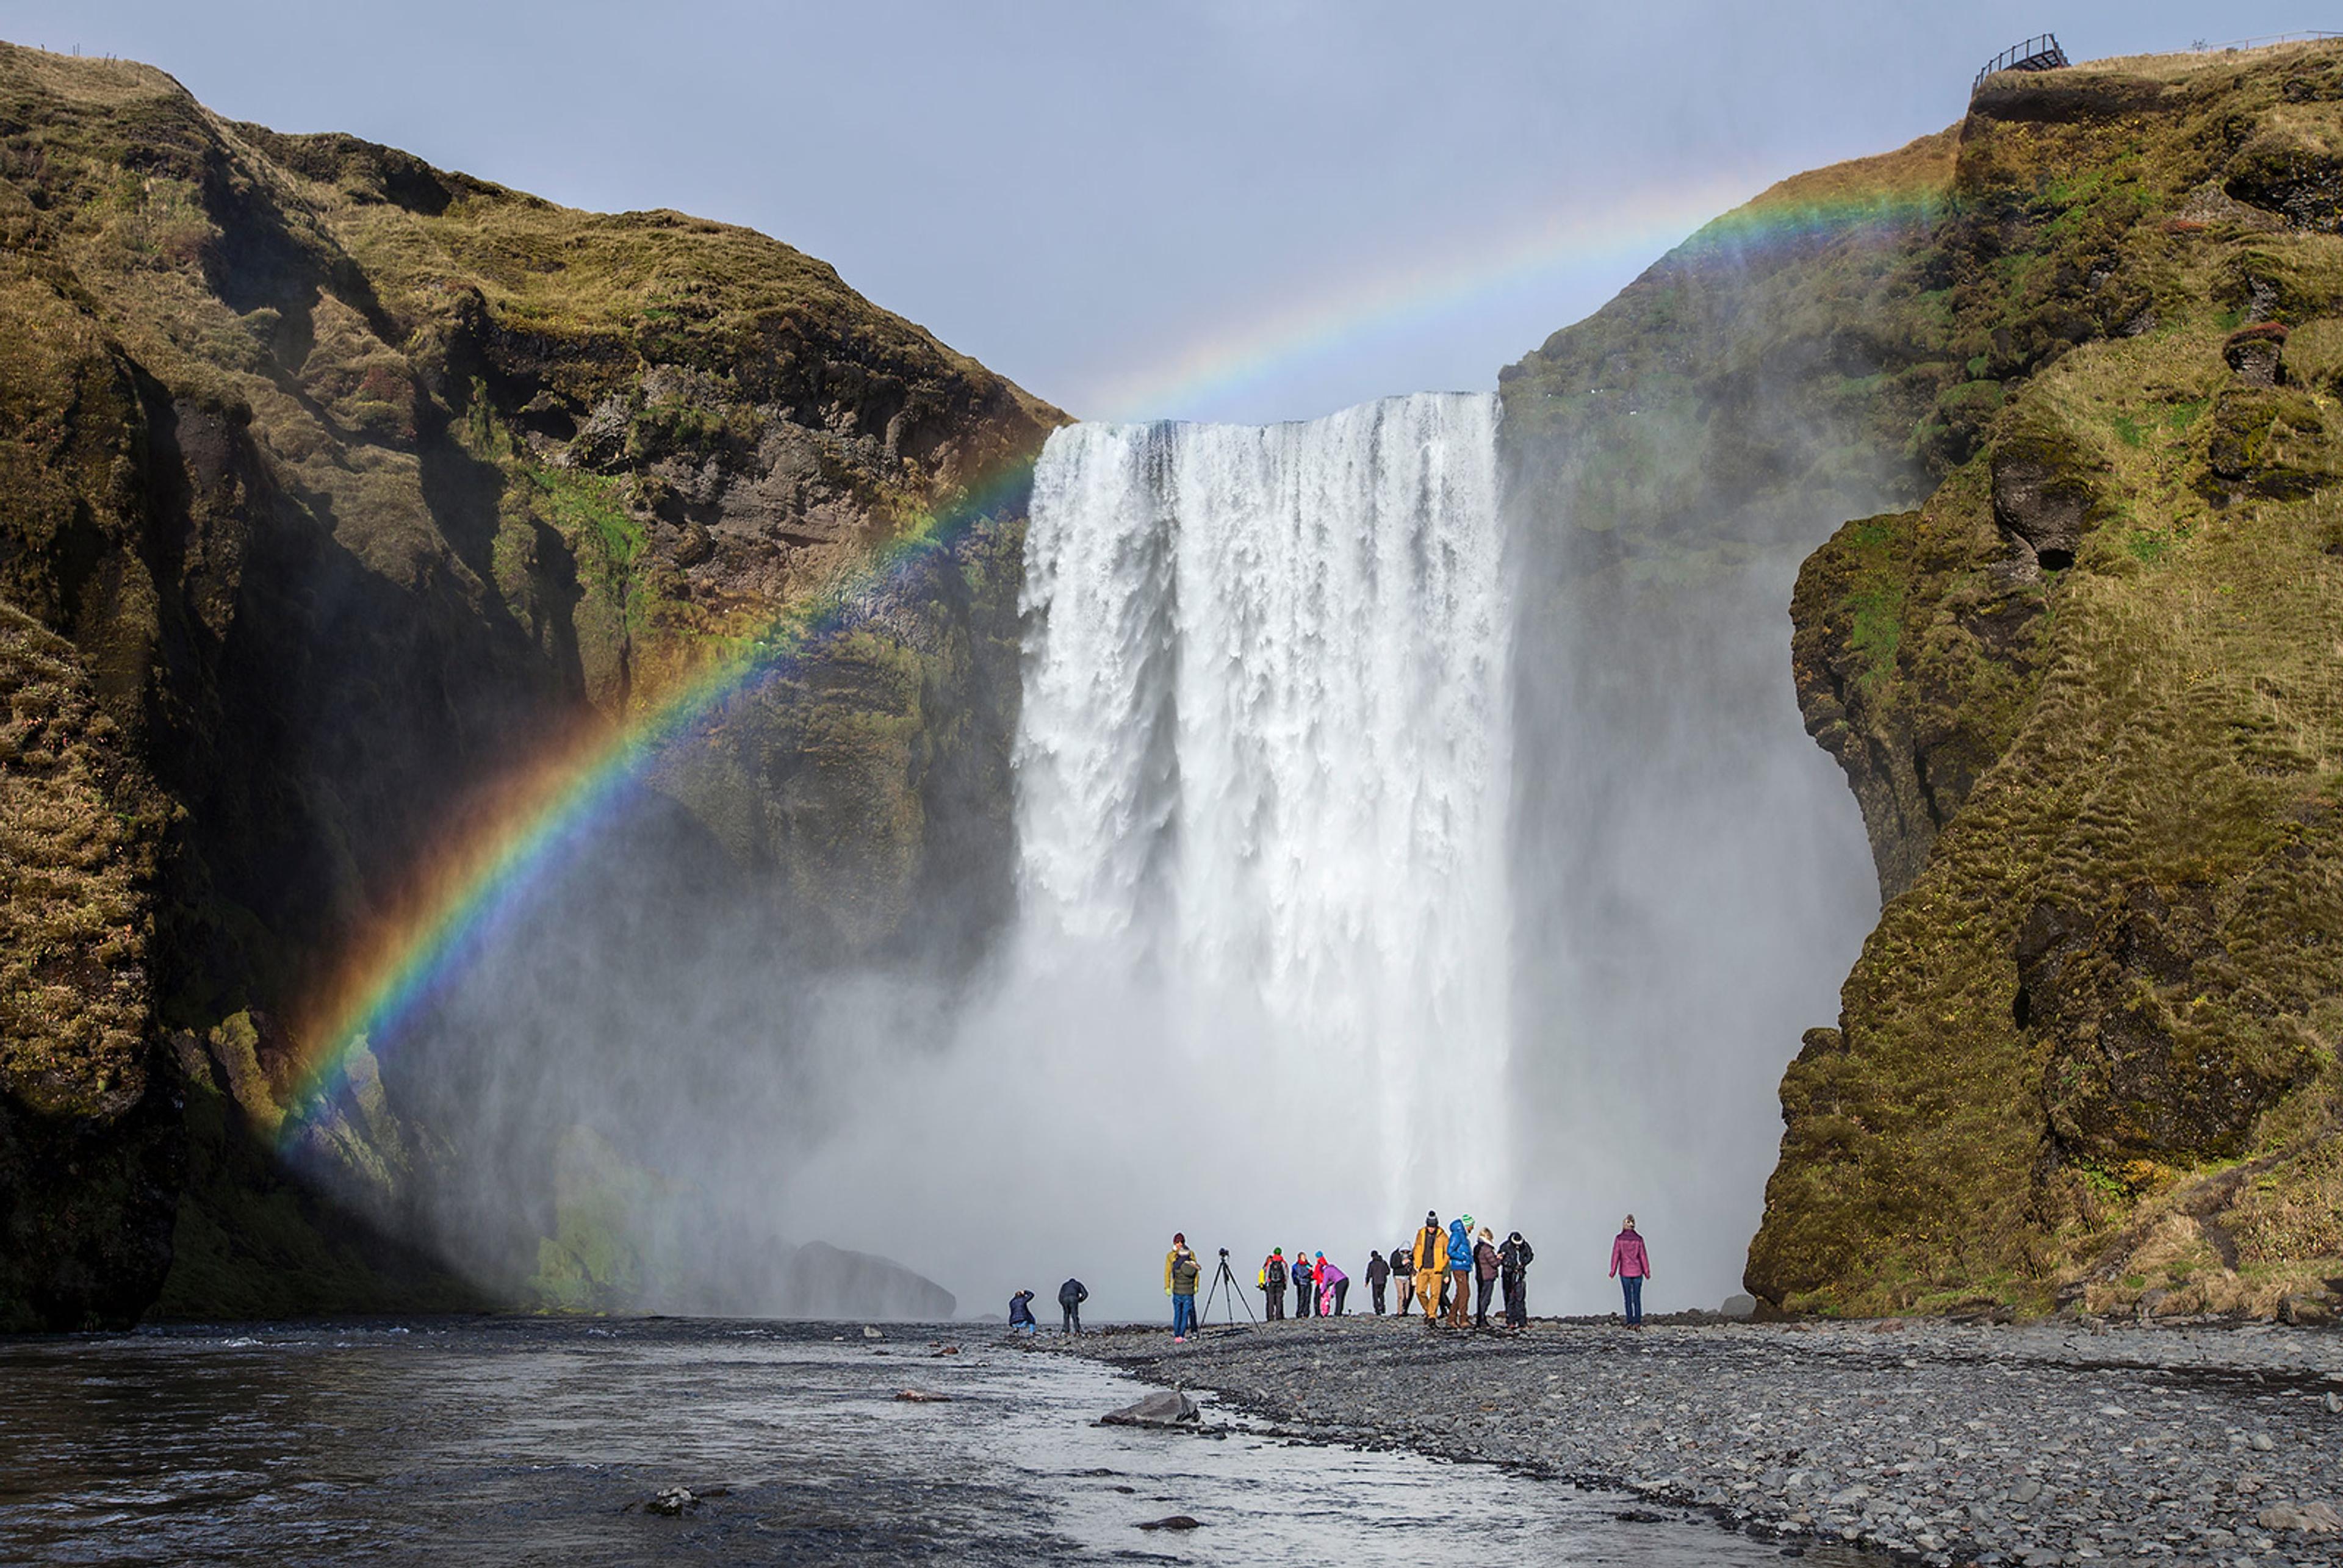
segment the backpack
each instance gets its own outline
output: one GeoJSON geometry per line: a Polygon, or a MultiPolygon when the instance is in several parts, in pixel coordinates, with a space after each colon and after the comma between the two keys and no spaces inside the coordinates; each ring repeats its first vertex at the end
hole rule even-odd
{"type": "Polygon", "coordinates": [[[1282,1288],[1286,1282],[1287,1275],[1286,1267],[1282,1260],[1272,1258],[1265,1265],[1263,1278],[1265,1287],[1282,1288]]]}

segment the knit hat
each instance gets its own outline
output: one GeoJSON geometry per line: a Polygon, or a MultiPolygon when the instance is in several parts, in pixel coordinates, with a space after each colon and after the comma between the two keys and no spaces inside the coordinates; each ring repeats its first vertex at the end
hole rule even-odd
{"type": "Polygon", "coordinates": [[[1283,1254],[1282,1248],[1272,1248],[1272,1257],[1282,1258],[1283,1254]]]}
{"type": "Polygon", "coordinates": [[[1473,1218],[1469,1214],[1465,1214],[1461,1217],[1462,1222],[1469,1231],[1473,1226],[1473,1218]]]}

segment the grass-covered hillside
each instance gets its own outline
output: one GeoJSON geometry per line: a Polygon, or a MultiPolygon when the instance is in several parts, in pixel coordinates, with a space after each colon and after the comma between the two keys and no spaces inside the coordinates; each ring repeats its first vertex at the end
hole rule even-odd
{"type": "MultiPolygon", "coordinates": [[[[628,718],[854,574],[905,530],[979,494],[986,515],[890,577],[886,611],[739,703],[704,759],[671,767],[662,787],[748,880],[790,902],[798,940],[829,955],[944,940],[1003,891],[1020,495],[1011,476],[1061,416],[849,289],[829,266],[760,235],[672,213],[578,213],[343,136],[287,136],[217,118],[158,70],[0,45],[0,669],[13,713],[0,751],[7,991],[0,999],[0,1166],[65,1141],[79,1151],[80,1198],[11,1183],[0,1191],[0,1328],[116,1320],[154,1296],[175,1229],[206,1252],[195,1277],[356,1279],[236,1136],[266,1113],[293,1011],[517,764],[628,718]],[[171,1169],[186,1158],[201,1210],[182,1214],[171,1169]]],[[[295,1288],[260,1309],[319,1305],[295,1288]]]]}
{"type": "Polygon", "coordinates": [[[1796,672],[1810,729],[1844,763],[1865,809],[1889,903],[1845,990],[1839,1028],[1811,1032],[1782,1090],[1787,1130],[1750,1277],[1773,1300],[1835,1311],[2009,1306],[2321,1313],[2343,1266],[2343,46],[2307,45],[2240,55],[2120,62],[1989,83],[1966,123],[1936,249],[1954,262],[1955,318],[1972,311],[1977,446],[1916,509],[1852,522],[1806,564],[1795,601],[1796,672]],[[1994,294],[2047,286],[2073,306],[2064,342],[2017,377],[1997,363],[1994,294]]]}
{"type": "MultiPolygon", "coordinates": [[[[1844,990],[1838,1028],[1810,1030],[1781,1088],[1786,1127],[1747,1279],[1777,1306],[1820,1311],[2231,1310],[2317,1317],[2343,1284],[2343,1146],[2336,1128],[2343,994],[2343,45],[2125,60],[1988,80],[1960,126],[1896,152],[1792,179],[1696,236],[1607,307],[1505,373],[1510,469],[1529,531],[1524,821],[1603,825],[1655,788],[1745,804],[1729,781],[1766,760],[1749,714],[1763,703],[1729,649],[1686,657],[1768,592],[1775,561],[1810,550],[1791,598],[1797,695],[1810,732],[1842,765],[1862,809],[1885,909],[1844,990]],[[1625,759],[1590,783],[1571,748],[1625,759]]],[[[1704,955],[1674,950],[1623,884],[1598,912],[1614,940],[1600,985],[1681,993],[1704,955]]],[[[1771,1020],[1728,994],[1691,1020],[1741,1031],[1771,1020]]],[[[1574,829],[1558,855],[1581,885],[1605,868],[1574,829]]],[[[1529,1010],[1567,1020],[1586,987],[1529,1010]]]]}

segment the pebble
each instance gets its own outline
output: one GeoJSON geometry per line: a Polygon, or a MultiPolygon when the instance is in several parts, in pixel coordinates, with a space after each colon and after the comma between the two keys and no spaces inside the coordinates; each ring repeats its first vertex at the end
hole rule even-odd
{"type": "Polygon", "coordinates": [[[1725,1523],[1795,1547],[1838,1543],[1918,1562],[2032,1568],[2343,1563],[2343,1334],[2271,1325],[2117,1326],[2073,1319],[2016,1326],[1916,1321],[1652,1323],[1636,1332],[1600,1321],[1538,1321],[1523,1334],[1434,1332],[1418,1322],[1366,1317],[1285,1322],[1174,1347],[1156,1330],[1112,1330],[1066,1344],[1021,1341],[1027,1349],[1093,1355],[1158,1382],[1217,1390],[1222,1400],[1316,1441],[1400,1443],[1453,1459],[1486,1461],[1714,1513],[1725,1523]]]}

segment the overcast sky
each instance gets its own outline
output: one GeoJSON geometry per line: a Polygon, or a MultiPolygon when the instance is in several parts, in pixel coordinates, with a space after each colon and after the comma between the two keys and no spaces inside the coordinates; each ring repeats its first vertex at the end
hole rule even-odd
{"type": "Polygon", "coordinates": [[[1390,392],[1493,387],[1496,369],[1591,310],[1702,219],[1796,170],[1899,145],[1958,117],[1975,66],[2011,41],[2048,26],[2077,57],[2173,49],[2333,22],[2313,1],[1936,4],[1542,0],[1532,3],[1061,0],[638,5],[423,0],[362,6],[319,0],[0,0],[0,35],[13,41],[151,61],[223,114],[288,130],[345,130],[567,204],[605,210],[668,206],[758,227],[830,262],[860,290],[1080,416],[1269,419],[1307,417],[1390,392]]]}

